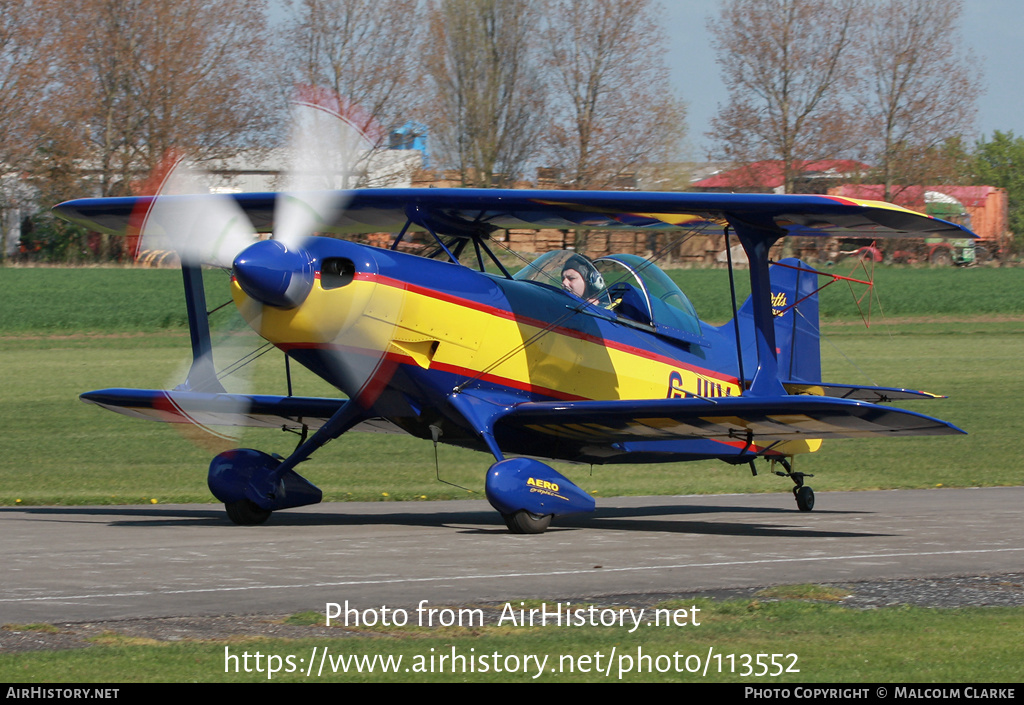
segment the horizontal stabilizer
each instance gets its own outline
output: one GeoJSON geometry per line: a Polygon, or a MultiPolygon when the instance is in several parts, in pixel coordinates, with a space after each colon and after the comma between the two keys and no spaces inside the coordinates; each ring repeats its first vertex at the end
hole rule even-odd
{"type": "MultiPolygon", "coordinates": [[[[345,403],[346,399],[264,395],[217,394],[162,390],[112,388],[83,393],[80,400],[129,416],[171,423],[189,423],[201,426],[234,426],[299,429],[305,426],[314,430],[319,428],[345,403]]],[[[372,419],[356,427],[356,430],[399,432],[391,423],[378,419],[372,419]]]]}
{"type": "Polygon", "coordinates": [[[824,396],[880,403],[903,400],[920,399],[938,399],[947,397],[927,392],[896,388],[854,385],[844,385],[825,383],[783,382],[786,391],[795,395],[811,395],[824,396]]]}
{"type": "Polygon", "coordinates": [[[504,430],[522,434],[573,439],[595,445],[612,445],[638,441],[705,439],[725,441],[749,441],[759,443],[795,440],[963,434],[962,430],[946,422],[916,413],[855,400],[813,396],[784,396],[780,397],[727,397],[710,400],[694,398],[616,401],[549,402],[525,403],[516,406],[495,423],[495,433],[504,430]]]}

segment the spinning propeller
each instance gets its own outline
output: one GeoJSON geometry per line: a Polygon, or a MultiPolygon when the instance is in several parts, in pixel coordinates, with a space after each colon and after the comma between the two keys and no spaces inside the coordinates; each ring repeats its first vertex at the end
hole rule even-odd
{"type": "MultiPolygon", "coordinates": [[[[365,112],[330,91],[304,85],[298,89],[292,104],[292,122],[283,190],[276,195],[272,239],[261,240],[248,217],[231,196],[209,192],[207,176],[176,156],[151,206],[141,230],[141,248],[151,248],[160,237],[177,252],[184,268],[211,265],[227,270],[250,299],[243,314],[253,329],[259,332],[263,306],[289,310],[302,304],[315,284],[314,258],[305,248],[309,238],[338,220],[346,207],[357,177],[354,169],[381,137],[380,127],[365,112]]],[[[168,397],[179,413],[215,436],[227,437],[193,418],[183,401],[172,392],[168,397]]],[[[214,371],[212,350],[196,355],[192,370],[199,366],[214,371]]],[[[241,395],[231,412],[239,417],[235,427],[241,427],[249,404],[241,395]]],[[[221,391],[219,381],[211,381],[207,388],[192,391],[221,391]]],[[[190,390],[188,382],[175,390],[190,390]]]]}

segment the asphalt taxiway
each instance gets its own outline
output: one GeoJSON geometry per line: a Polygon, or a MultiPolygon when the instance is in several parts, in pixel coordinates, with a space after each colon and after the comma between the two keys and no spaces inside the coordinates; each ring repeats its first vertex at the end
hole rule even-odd
{"type": "Polygon", "coordinates": [[[266,525],[245,528],[229,524],[220,505],[182,505],[0,508],[0,623],[71,622],[146,617],[293,613],[337,603],[360,609],[439,607],[535,598],[574,601],[605,596],[685,593],[714,589],[786,584],[1008,574],[1024,568],[1024,487],[819,493],[814,512],[798,512],[790,495],[770,494],[599,499],[596,515],[559,519],[544,535],[510,535],[498,515],[483,501],[332,503],[275,513],[266,525]]]}

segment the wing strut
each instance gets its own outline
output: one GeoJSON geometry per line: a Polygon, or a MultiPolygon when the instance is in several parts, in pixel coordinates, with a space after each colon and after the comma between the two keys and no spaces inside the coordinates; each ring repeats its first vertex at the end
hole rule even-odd
{"type": "Polygon", "coordinates": [[[225,393],[226,391],[218,380],[213,359],[209,322],[201,266],[182,263],[182,270],[193,360],[185,382],[176,389],[183,391],[225,393]]]}
{"type": "Polygon", "coordinates": [[[743,364],[740,331],[739,325],[733,264],[730,240],[730,229],[727,224],[724,229],[725,243],[726,252],[729,276],[733,323],[736,341],[736,349],[741,395],[746,386],[746,381],[743,364]]]}
{"type": "Polygon", "coordinates": [[[771,302],[772,298],[769,271],[769,252],[772,245],[785,233],[769,219],[761,223],[747,222],[731,215],[728,222],[735,230],[748,258],[758,366],[750,386],[749,393],[756,396],[783,396],[787,394],[779,378],[778,370],[776,337],[771,302]]]}

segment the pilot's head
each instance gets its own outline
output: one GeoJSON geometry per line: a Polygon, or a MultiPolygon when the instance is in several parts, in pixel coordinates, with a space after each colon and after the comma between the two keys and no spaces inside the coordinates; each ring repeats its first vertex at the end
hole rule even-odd
{"type": "Polygon", "coordinates": [[[594,299],[604,287],[603,278],[591,262],[585,256],[574,254],[567,259],[562,268],[562,288],[583,299],[594,299]]]}

